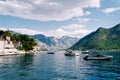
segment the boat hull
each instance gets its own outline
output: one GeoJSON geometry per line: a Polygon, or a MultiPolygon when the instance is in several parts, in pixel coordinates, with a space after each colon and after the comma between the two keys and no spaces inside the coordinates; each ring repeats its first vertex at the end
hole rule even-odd
{"type": "Polygon", "coordinates": [[[110,56],[100,57],[95,57],[87,56],[83,58],[86,60],[109,60],[114,57],[110,56]]]}
{"type": "Polygon", "coordinates": [[[47,54],[56,54],[53,52],[47,52],[47,54]]]}
{"type": "Polygon", "coordinates": [[[75,54],[71,53],[65,53],[65,56],[75,56],[75,54]]]}

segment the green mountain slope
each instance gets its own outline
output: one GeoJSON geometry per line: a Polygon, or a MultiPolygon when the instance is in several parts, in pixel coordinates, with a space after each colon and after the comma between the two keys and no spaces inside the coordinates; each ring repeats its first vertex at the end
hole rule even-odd
{"type": "Polygon", "coordinates": [[[93,32],[79,40],[78,42],[71,47],[71,49],[78,49],[82,50],[93,49],[101,49],[99,50],[104,49],[105,50],[116,49],[120,49],[120,24],[117,25],[113,27],[108,29],[104,28],[100,28],[98,29],[94,32],[93,32]]]}

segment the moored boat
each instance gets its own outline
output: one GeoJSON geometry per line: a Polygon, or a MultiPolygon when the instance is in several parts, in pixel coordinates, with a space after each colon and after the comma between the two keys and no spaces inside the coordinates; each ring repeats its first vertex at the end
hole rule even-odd
{"type": "Polygon", "coordinates": [[[56,54],[53,52],[47,52],[47,54],[56,54]]]}
{"type": "Polygon", "coordinates": [[[64,53],[66,57],[67,56],[79,56],[79,53],[76,53],[70,50],[71,51],[66,51],[66,53],[64,53]]]}
{"type": "Polygon", "coordinates": [[[98,54],[94,56],[88,56],[88,55],[83,58],[85,60],[109,60],[113,58],[113,56],[111,56],[105,55],[107,56],[104,55],[98,54]]]}
{"type": "Polygon", "coordinates": [[[82,51],[83,54],[89,54],[89,50],[85,50],[87,51],[82,51]]]}

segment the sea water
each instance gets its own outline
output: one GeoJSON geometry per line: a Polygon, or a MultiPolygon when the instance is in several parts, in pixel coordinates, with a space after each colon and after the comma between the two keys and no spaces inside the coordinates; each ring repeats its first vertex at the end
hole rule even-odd
{"type": "Polygon", "coordinates": [[[0,80],[120,80],[120,52],[104,52],[104,54],[110,55],[114,58],[108,61],[94,60],[87,61],[83,60],[83,57],[87,54],[81,54],[81,52],[79,56],[66,56],[64,55],[64,51],[58,51],[54,54],[46,54],[28,55],[20,55],[4,56],[0,56],[0,80]]]}

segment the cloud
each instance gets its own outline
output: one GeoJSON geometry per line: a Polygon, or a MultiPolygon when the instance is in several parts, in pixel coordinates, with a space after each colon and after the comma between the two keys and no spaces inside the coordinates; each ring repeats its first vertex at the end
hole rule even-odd
{"type": "MultiPolygon", "coordinates": [[[[40,34],[45,34],[43,32],[32,30],[25,28],[9,28],[10,29],[9,30],[23,34],[31,35],[40,34]]],[[[4,31],[8,30],[8,28],[1,27],[3,28],[0,28],[0,30],[4,30],[4,31]]]]}
{"type": "Polygon", "coordinates": [[[61,21],[70,19],[74,17],[85,16],[83,15],[88,15],[91,13],[87,11],[84,11],[85,8],[99,8],[100,6],[100,1],[102,0],[6,0],[4,1],[0,1],[0,14],[13,16],[22,18],[27,19],[37,20],[42,21],[51,21],[49,20],[61,21]]]}
{"type": "Polygon", "coordinates": [[[33,30],[32,30],[25,28],[11,28],[8,30],[10,30],[24,34],[33,35],[38,34],[42,34],[44,33],[39,31],[33,30]]]}
{"type": "Polygon", "coordinates": [[[87,18],[76,18],[78,23],[83,24],[85,24],[91,19],[87,18]]]}
{"type": "Polygon", "coordinates": [[[65,29],[59,28],[57,30],[53,31],[44,32],[44,34],[48,36],[61,37],[65,35],[69,36],[69,32],[64,30],[65,29]]]}
{"type": "MultiPolygon", "coordinates": [[[[45,32],[38,31],[25,28],[9,28],[9,30],[10,30],[23,34],[32,35],[39,34],[43,34],[47,36],[61,37],[67,35],[65,36],[79,37],[80,38],[90,33],[91,32],[93,31],[86,29],[86,26],[82,24],[69,24],[71,25],[61,26],[57,29],[53,31],[49,31],[45,32]]],[[[8,29],[3,27],[4,28],[0,28],[0,30],[6,30],[4,31],[8,30],[8,29]]]]}
{"type": "Polygon", "coordinates": [[[49,36],[52,36],[50,35],[57,37],[66,36],[64,35],[75,37],[81,38],[86,35],[90,33],[91,32],[93,31],[86,29],[86,26],[82,24],[69,24],[71,25],[62,26],[55,31],[50,31],[46,33],[43,33],[49,36]]]}
{"type": "Polygon", "coordinates": [[[79,24],[70,24],[72,25],[62,26],[63,29],[76,30],[81,29],[85,27],[85,25],[79,24]]]}
{"type": "Polygon", "coordinates": [[[108,8],[103,10],[104,13],[110,13],[120,10],[120,7],[116,7],[118,8],[108,8]]]}
{"type": "Polygon", "coordinates": [[[86,16],[87,15],[90,15],[92,13],[88,11],[85,11],[86,16]]]}

